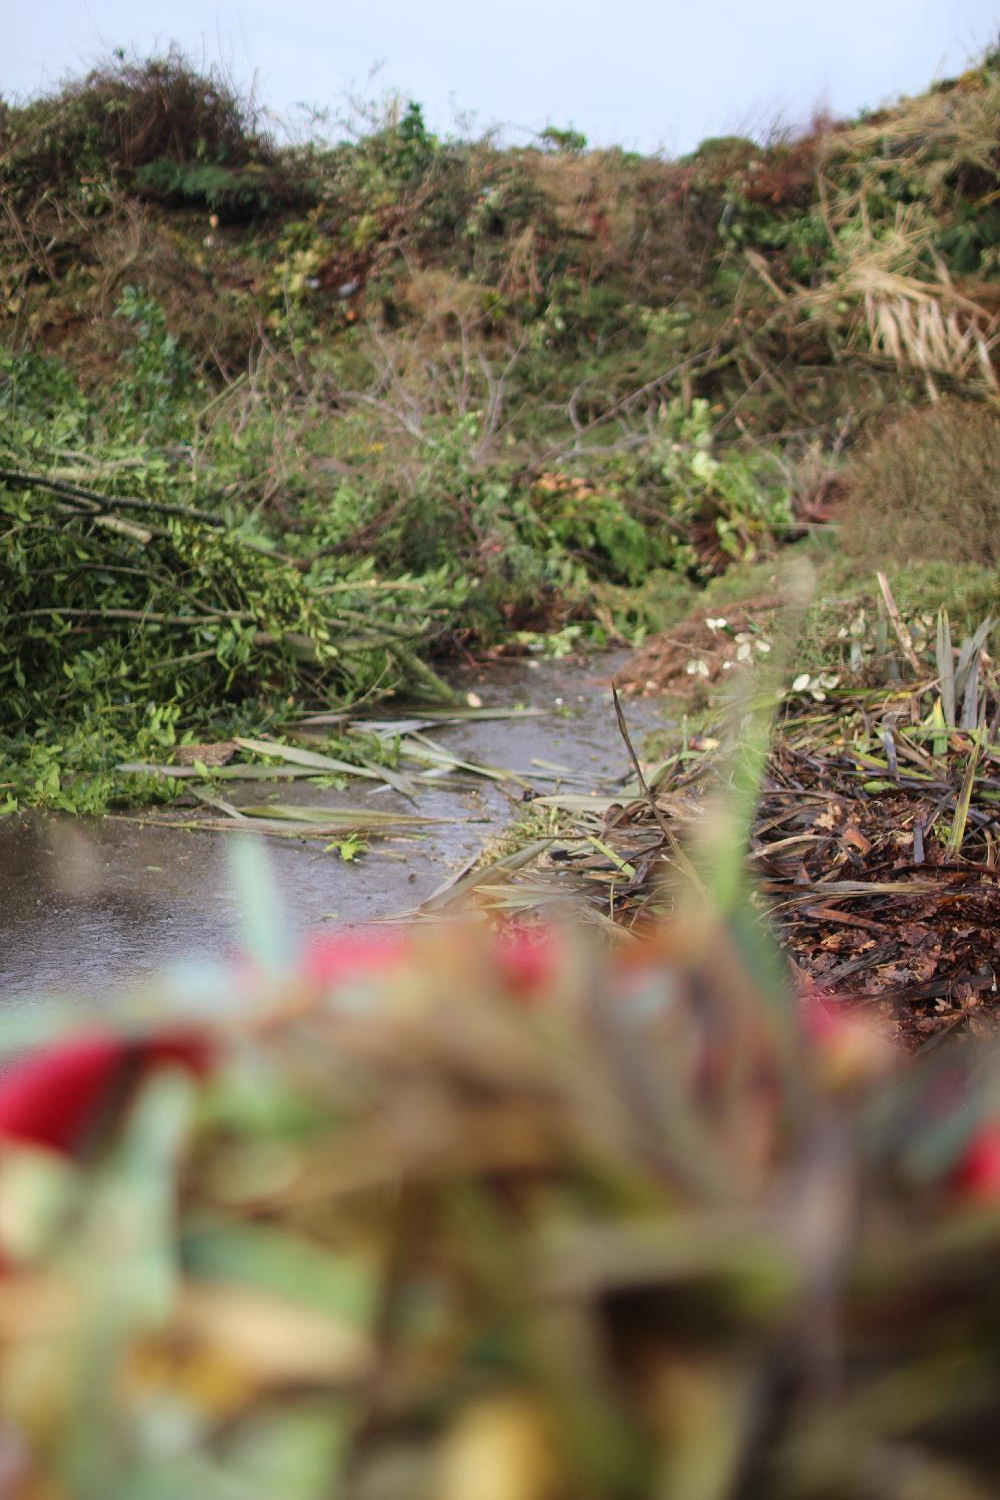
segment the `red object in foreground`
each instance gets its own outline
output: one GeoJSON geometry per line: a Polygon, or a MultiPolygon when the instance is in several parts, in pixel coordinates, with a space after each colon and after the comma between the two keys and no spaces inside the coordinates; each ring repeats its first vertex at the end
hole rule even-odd
{"type": "MultiPolygon", "coordinates": [[[[0,1139],[45,1147],[66,1155],[79,1155],[112,1123],[120,1119],[122,1106],[131,1097],[137,1084],[159,1065],[179,1064],[201,1074],[209,1065],[211,1052],[206,1039],[195,1031],[144,1038],[94,1033],[41,1051],[18,1061],[6,1075],[0,1076],[0,1139]]],[[[305,977],[313,983],[328,987],[369,975],[380,974],[395,963],[405,950],[399,933],[382,935],[352,934],[312,941],[302,964],[305,977]]]]}
{"type": "Polygon", "coordinates": [[[954,1184],[959,1196],[967,1201],[985,1206],[1000,1204],[1000,1121],[992,1120],[984,1123],[970,1140],[957,1164],[954,1176],[954,1184]]]}
{"type": "MultiPolygon", "coordinates": [[[[113,1122],[119,1120],[122,1105],[130,1098],[136,1085],[159,1065],[180,1064],[200,1073],[208,1066],[211,1051],[205,1039],[196,1032],[176,1032],[157,1037],[133,1037],[93,1033],[25,1057],[0,1079],[0,1139],[38,1145],[68,1155],[80,1154],[113,1122]]],[[[400,930],[359,932],[314,937],[301,960],[300,974],[310,983],[325,989],[383,975],[395,969],[408,953],[406,937],[400,930]]],[[[497,952],[501,973],[515,998],[526,999],[543,992],[554,971],[554,950],[551,938],[515,933],[499,944],[497,952]]]]}
{"type": "Polygon", "coordinates": [[[502,978],[513,999],[524,1001],[536,1000],[546,995],[558,977],[560,956],[555,936],[549,930],[531,931],[514,927],[503,934],[496,946],[495,958],[502,978]]]}
{"type": "Polygon", "coordinates": [[[391,929],[380,933],[360,932],[317,936],[311,940],[302,959],[300,972],[307,981],[323,988],[385,973],[397,964],[406,954],[405,936],[399,931],[391,929]]]}
{"type": "Polygon", "coordinates": [[[180,1064],[201,1073],[209,1063],[209,1050],[204,1040],[194,1034],[177,1034],[148,1039],[117,1036],[89,1036],[37,1053],[16,1064],[10,1073],[0,1078],[0,1139],[43,1146],[68,1155],[76,1154],[88,1144],[139,1080],[159,1065],[180,1064]]]}

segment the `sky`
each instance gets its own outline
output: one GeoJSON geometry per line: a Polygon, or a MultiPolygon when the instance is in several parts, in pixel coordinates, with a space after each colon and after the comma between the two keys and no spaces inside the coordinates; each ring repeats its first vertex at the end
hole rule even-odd
{"type": "Polygon", "coordinates": [[[8,10],[0,64],[0,97],[23,97],[47,89],[119,46],[144,57],[176,40],[198,65],[221,64],[243,87],[253,82],[261,102],[294,129],[300,103],[341,114],[347,94],[373,99],[393,89],[422,103],[430,126],[439,132],[503,126],[512,141],[550,125],[581,130],[592,144],[683,153],[709,134],[758,134],[774,122],[802,123],[816,107],[847,114],[926,87],[934,78],[952,76],[1000,33],[1000,0],[678,0],[426,0],[129,0],[40,0],[8,10]]]}

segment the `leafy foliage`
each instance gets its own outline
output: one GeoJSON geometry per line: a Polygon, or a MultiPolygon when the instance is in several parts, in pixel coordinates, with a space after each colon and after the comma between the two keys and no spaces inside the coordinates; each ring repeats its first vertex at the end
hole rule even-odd
{"type": "Polygon", "coordinates": [[[4,491],[14,545],[8,609],[36,609],[31,678],[9,727],[27,738],[40,722],[58,745],[98,701],[126,736],[139,734],[140,704],[185,705],[177,733],[238,713],[270,713],[289,693],[346,694],[421,672],[414,650],[552,626],[634,638],[662,623],[679,591],[768,552],[795,529],[798,454],[832,471],[845,437],[944,383],[969,396],[992,391],[997,269],[991,211],[1000,84],[993,59],[951,86],[852,125],[817,120],[798,138],[709,140],[682,162],[590,149],[571,131],[552,130],[527,149],[436,137],[415,101],[395,100],[342,140],[278,147],[253,103],[172,52],[144,64],[118,59],[51,97],[3,111],[0,173],[10,211],[0,231],[0,336],[9,344],[0,378],[10,468],[162,508],[147,543],[23,487],[4,491]],[[387,583],[372,650],[360,648],[356,617],[387,583]],[[191,613],[184,589],[217,611],[214,625],[166,625],[191,613]],[[59,608],[139,613],[126,631],[59,608]],[[157,664],[169,654],[185,663],[173,681],[157,664]],[[310,664],[289,647],[294,635],[309,642],[310,664]]]}
{"type": "Polygon", "coordinates": [[[110,770],[115,761],[173,746],[178,738],[235,724],[266,726],[297,702],[325,704],[409,679],[434,690],[434,674],[416,664],[411,648],[431,626],[436,599],[429,580],[413,608],[392,600],[387,613],[371,609],[370,570],[353,564],[339,570],[335,595],[323,595],[315,577],[218,504],[218,495],[170,462],[162,447],[189,428],[188,404],[198,388],[190,363],[164,328],[159,308],[133,293],[120,306],[137,333],[132,368],[98,403],[83,397],[58,363],[30,358],[8,361],[0,401],[6,420],[0,495],[3,546],[0,624],[8,649],[0,668],[0,734],[6,747],[8,781],[28,800],[94,812],[119,786],[110,770]],[[97,490],[64,462],[74,451],[60,445],[85,445],[97,490]]]}
{"type": "Polygon", "coordinates": [[[142,195],[154,198],[172,207],[197,207],[210,209],[230,223],[262,216],[293,207],[301,209],[310,205],[311,194],[308,182],[291,181],[274,167],[257,164],[234,168],[211,162],[180,163],[164,157],[143,166],[136,176],[137,188],[142,195]]]}
{"type": "Polygon", "coordinates": [[[130,60],[121,52],[53,95],[44,96],[24,106],[5,107],[0,121],[0,178],[22,200],[55,189],[76,192],[87,177],[103,181],[160,161],[205,163],[236,168],[274,160],[274,146],[260,130],[256,110],[218,72],[200,73],[175,46],[162,56],[143,61],[130,60]]]}

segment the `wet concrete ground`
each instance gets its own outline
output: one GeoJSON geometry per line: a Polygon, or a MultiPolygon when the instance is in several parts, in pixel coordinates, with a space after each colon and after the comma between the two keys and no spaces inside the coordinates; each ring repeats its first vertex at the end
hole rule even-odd
{"type": "MultiPolygon", "coordinates": [[[[59,994],[98,996],[174,962],[232,950],[239,931],[225,851],[234,835],[182,830],[114,818],[87,820],[37,815],[5,819],[0,825],[0,1000],[59,994]]],[[[520,787],[467,778],[457,787],[447,778],[437,787],[421,787],[417,810],[424,816],[449,820],[400,837],[373,840],[368,852],[348,864],[315,842],[266,841],[283,898],[299,927],[307,931],[331,924],[361,924],[398,917],[412,910],[507,827],[516,815],[520,787]]],[[[552,710],[543,717],[470,723],[432,730],[433,737],[460,756],[535,775],[539,792],[552,790],[533,760],[553,761],[593,781],[626,775],[628,766],[606,684],[622,658],[610,656],[583,661],[498,663],[453,674],[457,687],[478,693],[485,705],[529,705],[552,710]]],[[[372,783],[354,782],[342,793],[303,782],[254,784],[243,792],[242,801],[266,800],[415,811],[405,799],[372,783]]],[[[638,735],[656,723],[656,709],[647,702],[627,710],[638,735]]],[[[241,784],[229,782],[223,795],[239,805],[241,784]]]]}

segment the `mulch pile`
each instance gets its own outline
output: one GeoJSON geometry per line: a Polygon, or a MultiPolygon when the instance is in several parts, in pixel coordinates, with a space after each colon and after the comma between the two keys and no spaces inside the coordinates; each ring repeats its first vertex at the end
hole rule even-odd
{"type": "Polygon", "coordinates": [[[766,658],[772,649],[773,627],[777,612],[787,601],[777,594],[720,610],[718,616],[703,608],[693,612],[674,627],[647,640],[617,676],[617,685],[624,695],[639,696],[666,693],[687,698],[703,694],[706,688],[723,684],[734,673],[766,658]]]}
{"type": "MultiPolygon", "coordinates": [[[[756,894],[805,992],[863,1009],[887,1031],[912,1047],[959,1029],[995,1031],[1000,951],[1000,744],[985,715],[996,707],[995,686],[981,687],[979,728],[960,730],[930,720],[937,694],[933,680],[917,686],[854,694],[839,692],[822,704],[791,700],[775,733],[750,831],[749,856],[756,894]]],[[[656,808],[636,783],[618,801],[564,797],[565,832],[542,860],[599,920],[637,931],[670,909],[678,875],[678,850],[690,845],[707,801],[728,773],[716,741],[694,737],[654,773],[656,808]]]]}
{"type": "MultiPolygon", "coordinates": [[[[879,1009],[890,1026],[912,1043],[966,1026],[978,1031],[983,1011],[996,1010],[1000,947],[1000,869],[997,864],[1000,799],[1000,748],[990,744],[980,754],[964,832],[956,848],[950,839],[973,746],[971,737],[952,735],[946,761],[938,768],[896,763],[895,775],[848,747],[811,750],[780,743],[774,748],[752,833],[751,861],[780,942],[809,990],[879,1009]]],[[[914,750],[897,731],[895,748],[914,750]]]]}

